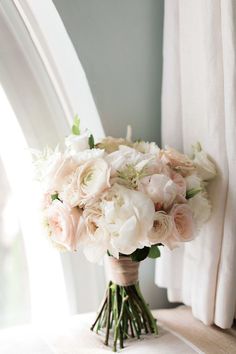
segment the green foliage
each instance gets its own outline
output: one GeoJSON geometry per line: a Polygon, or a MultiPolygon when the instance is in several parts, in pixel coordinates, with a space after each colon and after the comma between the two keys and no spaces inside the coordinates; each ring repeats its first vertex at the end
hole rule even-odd
{"type": "Polygon", "coordinates": [[[94,138],[92,134],[89,136],[89,137],[88,141],[90,149],[93,149],[95,145],[94,140],[94,138]]]}
{"type": "Polygon", "coordinates": [[[191,188],[193,189],[189,189],[186,193],[186,199],[188,199],[192,198],[196,195],[202,191],[202,188],[191,188]]]}
{"type": "Polygon", "coordinates": [[[145,246],[144,248],[135,250],[130,256],[131,256],[132,261],[139,262],[143,260],[148,256],[150,248],[145,246]]]}
{"type": "Polygon", "coordinates": [[[77,114],[74,119],[73,125],[72,128],[72,134],[76,135],[80,135],[80,120],[77,114]]]}
{"type": "Polygon", "coordinates": [[[154,259],[160,257],[161,255],[160,251],[157,245],[152,245],[150,249],[149,250],[148,257],[154,259]]]}
{"type": "Polygon", "coordinates": [[[51,195],[51,200],[53,201],[60,198],[58,198],[58,193],[54,193],[56,194],[51,195]]]}

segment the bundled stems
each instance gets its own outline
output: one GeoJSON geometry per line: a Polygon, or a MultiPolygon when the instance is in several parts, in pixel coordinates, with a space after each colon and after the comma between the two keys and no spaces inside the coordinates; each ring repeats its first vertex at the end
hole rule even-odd
{"type": "Polygon", "coordinates": [[[96,329],[96,332],[103,328],[105,329],[105,345],[109,345],[109,340],[111,332],[113,333],[113,351],[117,352],[117,343],[119,343],[121,349],[124,347],[123,343],[125,339],[137,337],[139,339],[141,334],[149,333],[158,334],[158,331],[156,321],[153,316],[141,293],[138,283],[130,286],[120,286],[110,281],[106,293],[105,298],[102,303],[95,321],[90,330],[96,329]]]}

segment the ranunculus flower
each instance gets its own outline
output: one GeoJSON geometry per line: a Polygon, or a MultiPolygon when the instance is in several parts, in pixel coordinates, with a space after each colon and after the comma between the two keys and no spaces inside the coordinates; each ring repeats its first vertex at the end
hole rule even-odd
{"type": "Polygon", "coordinates": [[[170,212],[170,216],[172,216],[174,225],[173,237],[169,240],[168,248],[172,248],[176,246],[176,242],[184,242],[192,240],[194,237],[194,230],[193,215],[190,207],[186,204],[174,204],[170,212]]]}
{"type": "Polygon", "coordinates": [[[191,209],[193,214],[193,218],[197,229],[199,230],[202,226],[209,218],[211,214],[211,205],[207,197],[207,196],[206,192],[201,192],[196,195],[188,200],[188,204],[191,209]]]}
{"type": "Polygon", "coordinates": [[[87,149],[89,149],[89,145],[88,141],[89,137],[89,133],[90,132],[86,131],[85,132],[79,135],[74,135],[72,134],[68,136],[65,140],[65,144],[70,150],[72,154],[76,154],[87,149]]]}
{"type": "Polygon", "coordinates": [[[110,168],[105,160],[101,158],[96,159],[92,159],[78,167],[76,171],[68,178],[67,184],[64,185],[63,191],[59,194],[60,198],[71,206],[71,207],[79,205],[80,206],[84,206],[89,200],[98,196],[105,190],[110,186],[109,180],[110,176],[110,168]]]}
{"type": "Polygon", "coordinates": [[[212,179],[216,176],[217,172],[216,173],[216,168],[213,162],[210,161],[205,151],[203,150],[202,149],[200,144],[198,143],[193,147],[194,151],[194,156],[193,163],[195,164],[197,171],[198,176],[203,180],[206,181],[212,179]]]}
{"type": "Polygon", "coordinates": [[[85,230],[82,216],[82,212],[77,208],[71,208],[67,205],[58,200],[54,200],[47,210],[45,210],[45,217],[50,239],[59,248],[70,251],[76,251],[80,240],[84,237],[85,230]]]}
{"type": "Polygon", "coordinates": [[[180,173],[184,176],[186,176],[194,171],[195,167],[192,161],[185,155],[180,153],[176,150],[170,147],[166,148],[168,149],[162,150],[162,160],[171,166],[171,168],[175,169],[176,171],[180,173]]]}
{"type": "Polygon", "coordinates": [[[160,174],[153,174],[155,175],[148,176],[143,178],[140,182],[138,189],[144,193],[148,195],[155,204],[157,203],[164,206],[164,208],[168,208],[173,202],[177,194],[177,187],[175,183],[168,177],[166,175],[160,174]]]}
{"type": "Polygon", "coordinates": [[[173,228],[173,218],[163,211],[159,211],[155,213],[155,214],[153,227],[148,237],[151,244],[154,244],[161,243],[165,245],[167,244],[168,246],[168,241],[171,236],[172,236],[173,228]]]}

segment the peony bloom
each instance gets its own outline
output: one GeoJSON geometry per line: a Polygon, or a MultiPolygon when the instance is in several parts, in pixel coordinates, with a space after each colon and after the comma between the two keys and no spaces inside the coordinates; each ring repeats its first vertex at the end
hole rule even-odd
{"type": "Polygon", "coordinates": [[[194,228],[193,217],[191,209],[187,204],[174,204],[170,212],[170,216],[172,216],[174,225],[173,236],[172,234],[173,237],[169,239],[168,247],[171,249],[177,246],[179,242],[184,242],[192,240],[194,237],[194,228]]]}
{"type": "Polygon", "coordinates": [[[154,221],[154,225],[148,237],[150,242],[153,246],[153,244],[161,243],[164,245],[168,245],[168,241],[171,236],[172,236],[173,228],[173,220],[171,216],[170,216],[166,213],[162,211],[159,211],[155,213],[154,221]]]}
{"type": "MultiPolygon", "coordinates": [[[[127,146],[119,146],[118,150],[106,156],[106,160],[109,164],[111,167],[111,175],[113,176],[117,175],[117,171],[121,171],[129,165],[135,166],[139,163],[142,163],[142,165],[147,164],[148,161],[143,154],[139,152],[134,149],[127,146]]],[[[150,155],[148,158],[149,158],[150,161],[150,155]]]]}
{"type": "Polygon", "coordinates": [[[71,206],[71,207],[79,205],[79,206],[83,206],[91,199],[93,199],[101,194],[105,190],[110,186],[109,180],[110,178],[110,169],[106,161],[101,158],[96,159],[92,159],[78,167],[75,172],[71,175],[69,177],[66,184],[64,186],[63,191],[59,194],[60,198],[71,206]]]}
{"type": "Polygon", "coordinates": [[[206,192],[202,193],[199,193],[192,198],[188,199],[188,204],[192,211],[193,215],[193,219],[195,223],[197,229],[199,230],[202,226],[209,218],[211,214],[211,205],[207,197],[207,196],[206,192]]]}
{"type": "Polygon", "coordinates": [[[160,174],[153,174],[155,175],[145,177],[141,180],[138,189],[144,193],[148,195],[155,204],[157,203],[161,205],[165,208],[167,208],[172,204],[176,197],[177,193],[177,187],[175,183],[168,177],[166,175],[160,174]]]}
{"type": "Polygon", "coordinates": [[[200,144],[196,144],[194,147],[194,157],[193,161],[196,167],[196,171],[198,175],[202,180],[206,181],[212,179],[216,176],[216,168],[214,164],[210,161],[205,151],[201,148],[200,144]]]}
{"type": "Polygon", "coordinates": [[[65,144],[69,149],[72,154],[76,154],[87,149],[89,149],[89,141],[88,143],[89,137],[89,133],[90,132],[86,131],[85,132],[79,135],[70,134],[65,140],[65,144]]]}
{"type": "Polygon", "coordinates": [[[93,241],[84,244],[85,254],[87,254],[87,247],[90,250],[90,259],[97,259],[96,254],[96,245],[101,248],[103,244],[103,256],[107,250],[115,257],[118,257],[120,253],[128,255],[135,251],[138,248],[150,245],[150,241],[148,239],[148,235],[153,226],[154,212],[154,206],[151,200],[142,193],[128,189],[122,186],[115,184],[111,189],[106,192],[101,201],[101,206],[102,216],[97,222],[98,227],[90,240],[93,241]],[[92,257],[91,252],[94,248],[94,257],[92,257]]]}
{"type": "Polygon", "coordinates": [[[184,176],[186,176],[194,171],[195,167],[192,161],[185,155],[180,153],[176,150],[170,147],[166,148],[168,149],[162,150],[162,159],[165,163],[169,164],[171,168],[172,168],[184,176]]]}
{"type": "Polygon", "coordinates": [[[63,203],[58,200],[54,200],[47,210],[45,210],[45,217],[50,239],[57,246],[62,249],[70,251],[76,251],[80,240],[84,237],[85,230],[83,221],[82,216],[82,212],[77,208],[71,208],[67,205],[63,203]]]}

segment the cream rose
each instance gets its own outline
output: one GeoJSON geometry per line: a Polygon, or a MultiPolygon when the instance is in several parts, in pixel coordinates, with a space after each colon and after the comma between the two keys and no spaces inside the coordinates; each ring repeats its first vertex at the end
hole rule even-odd
{"type": "Polygon", "coordinates": [[[186,204],[175,204],[172,208],[170,212],[170,216],[172,216],[174,225],[173,236],[169,241],[169,245],[168,245],[171,249],[174,245],[175,247],[176,242],[184,242],[192,240],[194,237],[194,230],[193,215],[190,207],[186,204]]]}
{"type": "Polygon", "coordinates": [[[171,236],[173,231],[173,222],[172,217],[163,211],[159,211],[155,213],[155,214],[153,227],[148,237],[151,244],[158,244],[156,243],[168,244],[168,240],[171,236]]]}
{"type": "Polygon", "coordinates": [[[121,145],[126,146],[132,146],[132,143],[126,139],[120,138],[114,138],[109,136],[105,138],[102,141],[96,145],[98,148],[103,149],[109,154],[114,152],[115,151],[119,150],[119,148],[121,145]]]}
{"type": "Polygon", "coordinates": [[[169,164],[172,168],[184,176],[186,176],[194,171],[195,167],[192,161],[185,155],[180,153],[176,150],[170,147],[166,148],[168,149],[162,150],[161,155],[162,153],[162,159],[165,163],[169,164]]]}
{"type": "Polygon", "coordinates": [[[45,215],[46,223],[50,239],[56,246],[62,249],[70,251],[76,251],[78,247],[79,242],[84,236],[85,229],[82,216],[82,212],[77,208],[71,208],[67,205],[63,203],[58,200],[54,200],[47,210],[45,210],[45,215]]]}
{"type": "Polygon", "coordinates": [[[110,180],[110,168],[105,160],[101,158],[96,159],[92,159],[78,167],[76,171],[69,177],[67,182],[64,186],[63,191],[59,194],[60,198],[71,206],[71,207],[79,205],[80,206],[84,206],[89,200],[94,198],[98,196],[105,190],[110,187],[109,178],[110,180]]]}

